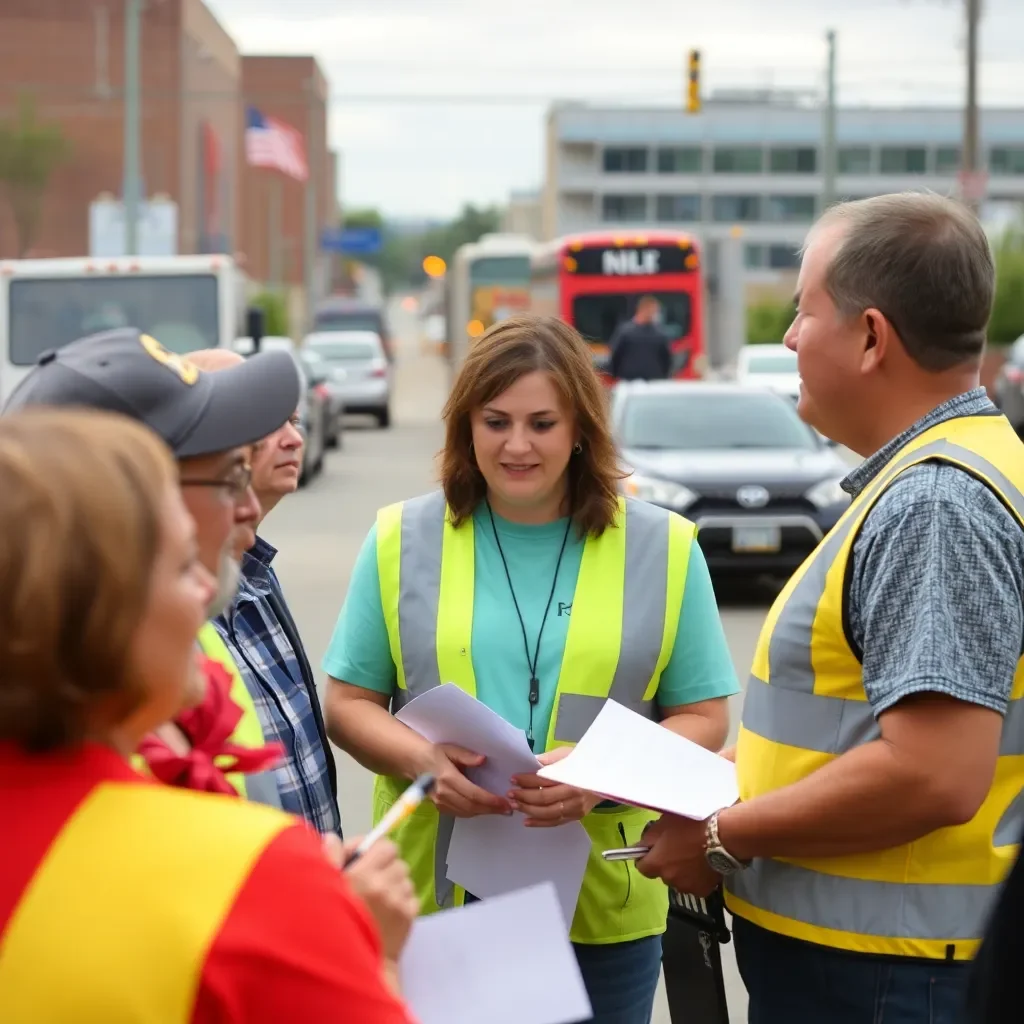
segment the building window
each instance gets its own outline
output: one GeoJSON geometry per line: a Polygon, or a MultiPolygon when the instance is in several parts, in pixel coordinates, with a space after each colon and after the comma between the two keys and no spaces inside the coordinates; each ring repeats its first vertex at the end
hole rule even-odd
{"type": "Polygon", "coordinates": [[[843,147],[838,150],[837,166],[839,174],[871,174],[871,147],[857,146],[855,147],[843,147]]]}
{"type": "Polygon", "coordinates": [[[610,173],[643,173],[647,172],[648,154],[647,149],[635,147],[610,147],[603,150],[603,163],[604,171],[610,173]]]}
{"type": "Polygon", "coordinates": [[[721,195],[713,197],[713,219],[717,222],[752,222],[760,220],[760,196],[752,195],[721,195]]]}
{"type": "Polygon", "coordinates": [[[789,173],[802,174],[815,173],[817,166],[817,149],[802,146],[801,148],[774,148],[770,150],[770,158],[769,165],[771,173],[789,173]]]}
{"type": "Polygon", "coordinates": [[[759,173],[763,171],[763,150],[759,147],[748,147],[720,147],[715,149],[713,163],[714,171],[721,173],[759,173]]]}
{"type": "Polygon", "coordinates": [[[795,248],[785,245],[770,245],[768,249],[768,264],[771,269],[782,270],[797,269],[800,265],[800,256],[795,248]]]}
{"type": "Polygon", "coordinates": [[[670,148],[659,148],[657,152],[657,169],[659,173],[669,173],[692,174],[703,172],[703,152],[700,148],[692,147],[672,147],[670,148]]]}
{"type": "Polygon", "coordinates": [[[997,175],[1024,175],[1024,147],[994,147],[990,150],[989,161],[991,173],[997,175]]]}
{"type": "Polygon", "coordinates": [[[605,222],[633,222],[647,220],[647,197],[643,195],[605,195],[602,199],[602,217],[605,222]]]}
{"type": "Polygon", "coordinates": [[[680,194],[678,195],[660,195],[656,197],[656,220],[664,222],[701,221],[701,196],[689,194],[680,194]]]}
{"type": "Polygon", "coordinates": [[[937,174],[955,174],[959,171],[961,163],[961,151],[959,147],[940,146],[936,150],[935,161],[936,159],[935,169],[937,174]]]}
{"type": "Polygon", "coordinates": [[[923,147],[882,147],[880,153],[880,173],[901,175],[908,174],[924,174],[927,170],[927,150],[923,147]]]}
{"type": "Polygon", "coordinates": [[[746,269],[758,269],[765,267],[765,249],[764,245],[748,244],[744,248],[744,261],[746,269]]]}
{"type": "Polygon", "coordinates": [[[776,195],[767,197],[765,211],[767,220],[775,222],[809,222],[814,220],[816,202],[814,196],[798,196],[776,195]]]}

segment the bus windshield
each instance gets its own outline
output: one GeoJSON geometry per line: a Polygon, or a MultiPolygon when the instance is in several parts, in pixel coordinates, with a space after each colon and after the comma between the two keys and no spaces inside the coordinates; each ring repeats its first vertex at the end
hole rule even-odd
{"type": "MultiPolygon", "coordinates": [[[[591,343],[608,343],[617,326],[634,316],[640,293],[628,294],[605,293],[579,295],[573,299],[573,321],[578,331],[591,343]]],[[[663,320],[660,328],[674,341],[687,335],[691,328],[691,299],[688,294],[677,292],[647,292],[655,297],[661,303],[663,320]]]]}
{"type": "Polygon", "coordinates": [[[9,361],[14,365],[33,366],[44,351],[60,347],[90,334],[121,327],[133,327],[156,338],[167,350],[180,354],[218,345],[220,336],[218,312],[218,281],[214,274],[152,275],[40,278],[13,278],[9,285],[9,361]]]}

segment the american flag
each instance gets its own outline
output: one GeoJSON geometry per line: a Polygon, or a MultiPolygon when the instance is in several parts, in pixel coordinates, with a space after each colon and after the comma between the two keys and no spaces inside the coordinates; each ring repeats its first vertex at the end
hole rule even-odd
{"type": "Polygon", "coordinates": [[[277,119],[265,116],[253,106],[247,109],[247,123],[245,136],[246,158],[249,165],[277,170],[298,181],[305,182],[308,178],[308,167],[303,136],[296,129],[277,119]]]}

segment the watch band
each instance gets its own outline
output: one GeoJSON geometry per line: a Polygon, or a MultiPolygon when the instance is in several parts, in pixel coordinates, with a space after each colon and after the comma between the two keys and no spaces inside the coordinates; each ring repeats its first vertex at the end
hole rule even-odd
{"type": "Polygon", "coordinates": [[[725,849],[719,838],[718,827],[719,812],[714,812],[707,821],[705,836],[705,855],[711,867],[717,872],[724,875],[735,873],[747,867],[749,863],[740,861],[725,849]]]}

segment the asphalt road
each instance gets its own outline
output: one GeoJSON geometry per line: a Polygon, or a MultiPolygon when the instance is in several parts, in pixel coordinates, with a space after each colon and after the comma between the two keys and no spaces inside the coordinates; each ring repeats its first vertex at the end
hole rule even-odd
{"type": "MultiPolygon", "coordinates": [[[[423,354],[412,317],[394,305],[391,322],[399,341],[393,427],[380,431],[369,421],[350,420],[341,452],[329,453],[325,472],[301,492],[282,503],[267,522],[262,533],[281,550],[276,564],[313,664],[317,670],[345,594],[352,564],[379,507],[429,490],[434,484],[434,456],[443,440],[439,416],[447,388],[446,370],[437,357],[423,354]]],[[[749,587],[719,590],[721,612],[731,652],[740,680],[746,680],[758,634],[773,592],[749,587]]],[[[345,832],[357,835],[370,825],[370,774],[336,750],[340,782],[340,800],[345,832]]],[[[746,994],[737,973],[731,945],[723,949],[731,1018],[735,1022],[746,1020],[746,994]]],[[[655,1024],[670,1024],[666,1005],[661,992],[654,1017],[655,1024]]],[[[732,704],[733,736],[739,716],[741,695],[732,704]]]]}

